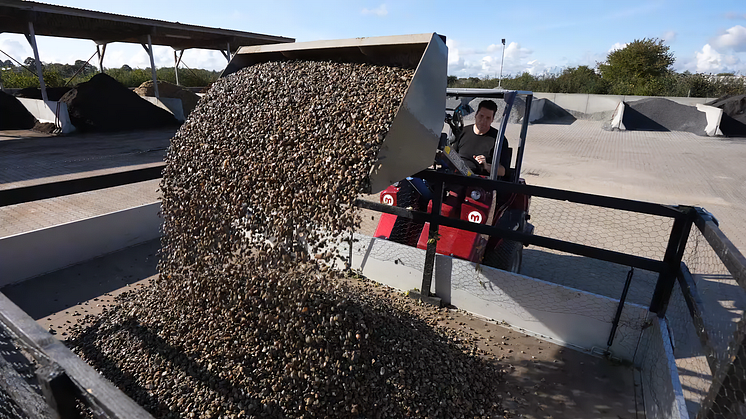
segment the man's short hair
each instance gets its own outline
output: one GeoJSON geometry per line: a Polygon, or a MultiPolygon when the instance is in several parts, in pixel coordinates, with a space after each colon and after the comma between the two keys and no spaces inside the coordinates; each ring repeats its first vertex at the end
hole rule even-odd
{"type": "Polygon", "coordinates": [[[497,105],[494,101],[490,100],[483,100],[479,103],[477,111],[478,113],[481,108],[485,108],[492,111],[493,111],[493,115],[496,114],[497,110],[497,105]]]}

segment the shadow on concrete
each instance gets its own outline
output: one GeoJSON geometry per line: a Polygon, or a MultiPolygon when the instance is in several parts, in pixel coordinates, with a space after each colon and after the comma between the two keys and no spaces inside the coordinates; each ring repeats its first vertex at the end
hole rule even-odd
{"type": "MultiPolygon", "coordinates": [[[[615,299],[621,298],[625,283],[630,267],[601,260],[533,247],[523,249],[523,258],[521,270],[521,274],[568,287],[585,291],[615,299]]],[[[649,306],[657,280],[658,274],[654,272],[635,269],[626,301],[645,306],[649,306]]]]}
{"type": "Polygon", "coordinates": [[[556,361],[523,360],[516,362],[509,357],[500,362],[515,368],[508,367],[503,384],[506,390],[501,393],[504,408],[517,412],[525,418],[568,418],[585,419],[608,418],[633,419],[638,417],[635,411],[642,409],[641,401],[636,399],[634,372],[631,366],[621,365],[603,358],[595,357],[567,348],[554,349],[550,357],[556,361]],[[519,393],[505,394],[511,389],[521,389],[519,393]]]}
{"type": "Polygon", "coordinates": [[[157,274],[158,252],[160,248],[160,240],[154,240],[138,245],[57,271],[24,281],[18,284],[3,287],[0,291],[34,319],[38,320],[76,305],[83,301],[87,301],[157,274]]]}

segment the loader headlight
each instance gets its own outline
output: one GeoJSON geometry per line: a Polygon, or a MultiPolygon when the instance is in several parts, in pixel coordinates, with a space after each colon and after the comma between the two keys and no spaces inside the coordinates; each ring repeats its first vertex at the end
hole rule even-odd
{"type": "Polygon", "coordinates": [[[478,190],[472,190],[470,195],[473,200],[477,200],[481,199],[482,195],[482,192],[478,190]]]}

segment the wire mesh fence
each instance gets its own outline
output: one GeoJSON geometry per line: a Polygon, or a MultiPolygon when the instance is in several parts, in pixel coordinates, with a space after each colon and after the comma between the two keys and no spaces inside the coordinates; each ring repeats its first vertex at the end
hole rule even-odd
{"type": "Polygon", "coordinates": [[[33,412],[21,405],[16,400],[19,396],[26,400],[30,399],[27,392],[32,391],[37,398],[42,398],[41,389],[36,379],[34,364],[24,355],[21,347],[17,346],[10,335],[0,323],[0,372],[3,382],[0,386],[0,419],[32,419],[33,412]]]}
{"type": "Polygon", "coordinates": [[[725,266],[699,229],[692,229],[683,261],[686,266],[684,270],[690,272],[691,283],[687,284],[685,274],[674,287],[666,317],[669,321],[676,362],[690,418],[746,418],[746,388],[744,384],[746,372],[742,356],[738,357],[738,350],[743,348],[744,311],[746,307],[746,290],[740,286],[725,266]],[[696,306],[695,310],[691,310],[686,300],[688,294],[696,306]],[[740,382],[728,379],[729,373],[741,378],[740,382]]]}
{"type": "MultiPolygon", "coordinates": [[[[569,242],[663,261],[673,222],[670,218],[537,197],[532,197],[530,209],[530,221],[535,227],[534,234],[569,242]]],[[[623,265],[536,246],[529,246],[522,251],[521,273],[531,277],[619,300],[623,291],[625,280],[630,268],[623,265]]],[[[424,224],[370,210],[362,210],[360,227],[356,231],[361,234],[382,237],[392,241],[422,248],[426,243],[426,233],[422,233],[424,224]]],[[[658,277],[658,273],[636,268],[627,297],[627,301],[649,307],[658,277]]],[[[400,206],[404,205],[414,209],[426,210],[426,204],[419,203],[400,190],[396,196],[388,198],[386,193],[365,196],[365,200],[400,206]]],[[[451,217],[459,218],[460,214],[447,213],[451,217]]],[[[444,202],[448,204],[448,194],[444,202]]]]}

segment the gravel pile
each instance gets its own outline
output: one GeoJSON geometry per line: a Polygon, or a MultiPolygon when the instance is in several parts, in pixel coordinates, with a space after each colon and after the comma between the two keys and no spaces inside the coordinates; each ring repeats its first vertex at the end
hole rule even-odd
{"type": "Polygon", "coordinates": [[[149,129],[178,125],[178,121],[168,112],[148,102],[111,77],[105,74],[97,74],[88,81],[79,84],[63,96],[59,101],[67,103],[71,121],[76,128],[81,131],[115,131],[149,129]]]}
{"type": "Polygon", "coordinates": [[[723,115],[721,119],[720,128],[725,136],[734,137],[746,137],[746,94],[742,95],[730,96],[723,97],[706,104],[723,109],[723,115]]]}
{"type": "Polygon", "coordinates": [[[413,74],[411,70],[364,65],[321,62],[281,62],[254,65],[216,82],[172,141],[162,182],[164,230],[159,279],[143,291],[124,295],[121,305],[73,332],[69,345],[156,417],[348,417],[352,418],[415,417],[504,417],[497,393],[501,380],[499,368],[477,357],[475,345],[436,328],[410,311],[408,305],[372,292],[375,286],[365,281],[349,280],[327,266],[331,255],[323,249],[328,237],[338,237],[359,220],[351,204],[360,193],[369,190],[367,176],[413,74]]]}
{"type": "MultiPolygon", "coordinates": [[[[530,122],[535,123],[553,124],[552,123],[570,124],[577,119],[575,116],[549,99],[542,98],[532,100],[532,111],[536,108],[540,109],[543,117],[530,122]]],[[[589,115],[587,119],[592,118],[589,115]]]]}
{"type": "MultiPolygon", "coordinates": [[[[189,115],[196,106],[200,98],[196,93],[173,84],[163,81],[158,81],[159,94],[161,97],[172,98],[176,98],[180,99],[182,103],[183,113],[185,118],[189,116],[189,115]]],[[[150,80],[143,83],[133,91],[141,96],[155,96],[154,84],[152,80],[150,80]]]]}
{"type": "Polygon", "coordinates": [[[33,128],[36,122],[36,118],[24,107],[19,100],[15,97],[4,92],[0,91],[0,129],[29,129],[33,128]]]}
{"type": "Polygon", "coordinates": [[[658,131],[679,131],[690,132],[702,136],[706,135],[705,128],[707,124],[705,113],[697,110],[695,106],[682,105],[664,98],[648,98],[631,102],[625,102],[625,108],[622,122],[627,130],[658,131]]]}

